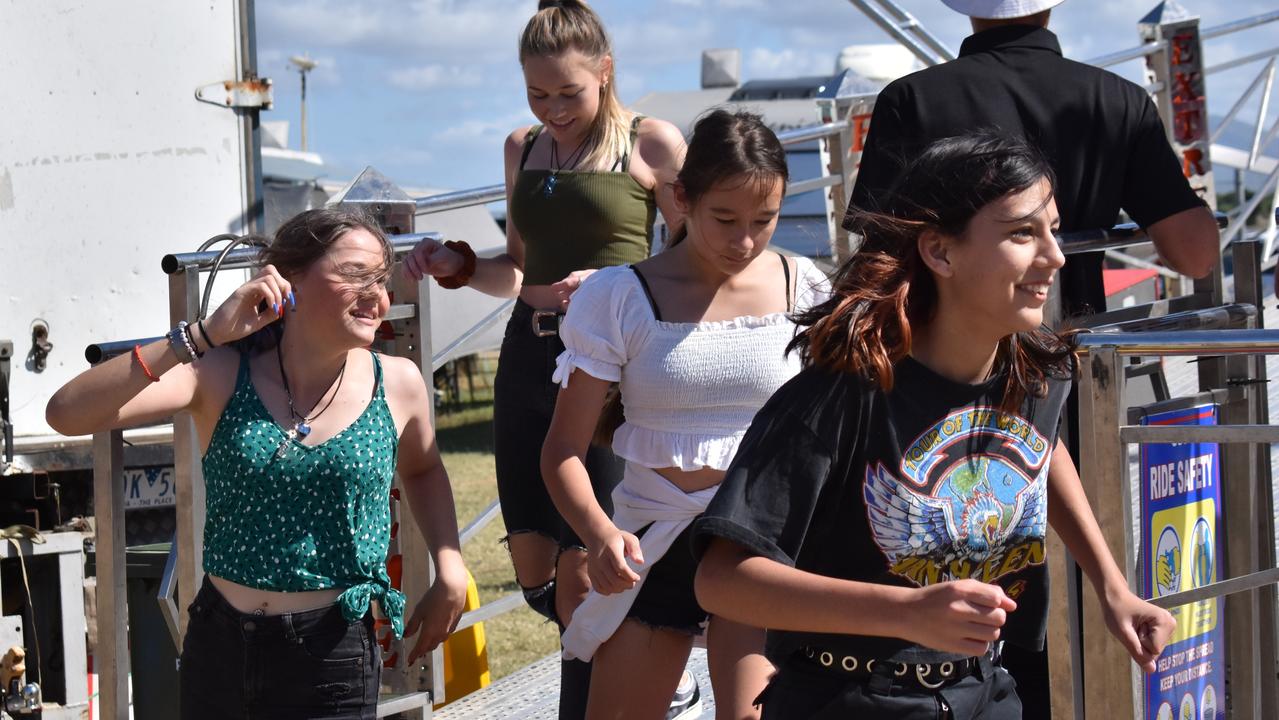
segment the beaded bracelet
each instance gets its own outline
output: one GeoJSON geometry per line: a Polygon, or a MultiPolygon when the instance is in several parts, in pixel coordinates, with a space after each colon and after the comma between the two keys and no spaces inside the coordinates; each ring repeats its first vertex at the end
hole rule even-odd
{"type": "Polygon", "coordinates": [[[186,335],[185,330],[187,323],[184,321],[179,321],[178,325],[166,334],[170,346],[181,363],[186,364],[192,363],[195,358],[195,352],[186,335]]]}

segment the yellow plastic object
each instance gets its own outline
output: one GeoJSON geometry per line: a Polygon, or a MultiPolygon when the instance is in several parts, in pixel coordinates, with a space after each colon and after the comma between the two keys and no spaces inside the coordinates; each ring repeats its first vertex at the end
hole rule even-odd
{"type": "MultiPolygon", "coordinates": [[[[443,644],[445,691],[446,702],[435,706],[436,709],[488,685],[491,681],[483,623],[478,623],[470,627],[455,632],[443,644]]],[[[480,604],[476,583],[468,571],[467,595],[464,610],[468,612],[478,608],[480,604]]]]}

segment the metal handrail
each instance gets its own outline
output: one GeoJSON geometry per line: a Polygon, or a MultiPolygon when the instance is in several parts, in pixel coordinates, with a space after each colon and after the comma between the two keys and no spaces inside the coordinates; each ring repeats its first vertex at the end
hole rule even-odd
{"type": "Polygon", "coordinates": [[[1269,355],[1279,354],[1279,330],[1267,329],[1245,329],[1239,330],[1165,331],[1125,333],[1081,333],[1077,336],[1079,353],[1088,354],[1093,348],[1113,348],[1118,355],[1137,356],[1177,356],[1258,354],[1269,355]]]}
{"type": "MultiPolygon", "coordinates": [[[[443,193],[415,199],[416,215],[431,214],[505,200],[506,194],[504,183],[443,193]]],[[[783,146],[791,145],[825,138],[839,133],[846,128],[846,124],[833,122],[824,124],[781,132],[776,135],[783,146]]]]}
{"type": "MultiPolygon", "coordinates": [[[[202,271],[210,269],[220,253],[211,251],[168,254],[162,258],[161,267],[165,274],[173,274],[180,271],[202,271]]],[[[429,238],[442,242],[443,236],[437,232],[393,235],[388,237],[394,249],[397,259],[413,249],[421,240],[429,238]]],[[[229,252],[220,267],[221,269],[252,268],[262,248],[250,247],[229,252]]]]}
{"type": "Polygon", "coordinates": [[[443,193],[416,199],[417,214],[425,214],[441,212],[488,203],[505,199],[505,185],[499,184],[458,191],[443,193]]]}
{"type": "MultiPolygon", "coordinates": [[[[1065,232],[1057,235],[1062,251],[1066,255],[1129,247],[1150,241],[1145,229],[1133,222],[1119,224],[1107,229],[1099,229],[1065,232]]],[[[1220,230],[1228,227],[1230,219],[1226,213],[1215,212],[1214,216],[1220,230]]]]}
{"type": "Polygon", "coordinates": [[[1240,20],[1225,23],[1201,30],[1200,35],[1201,39],[1209,39],[1250,28],[1271,22],[1279,21],[1279,11],[1272,11],[1240,20]]]}
{"type": "MultiPolygon", "coordinates": [[[[1279,20],[1279,11],[1272,11],[1240,20],[1226,23],[1209,28],[1201,29],[1199,35],[1201,40],[1207,40],[1279,20]]],[[[1159,41],[1100,56],[1084,61],[1087,64],[1099,67],[1104,67],[1144,57],[1166,49],[1166,41],[1159,41]]],[[[1208,68],[1205,72],[1212,72],[1213,68],[1208,68]]]]}
{"type": "Polygon", "coordinates": [[[507,317],[513,309],[515,302],[514,298],[504,302],[497,308],[455,339],[432,357],[432,370],[437,370],[452,359],[453,353],[466,342],[480,333],[485,331],[507,317]]]}
{"type": "Polygon", "coordinates": [[[1236,303],[1221,306],[1178,312],[1158,317],[1138,319],[1090,327],[1090,332],[1094,334],[1132,332],[1161,332],[1239,328],[1247,325],[1256,319],[1259,312],[1256,306],[1243,303],[1236,303]]]}

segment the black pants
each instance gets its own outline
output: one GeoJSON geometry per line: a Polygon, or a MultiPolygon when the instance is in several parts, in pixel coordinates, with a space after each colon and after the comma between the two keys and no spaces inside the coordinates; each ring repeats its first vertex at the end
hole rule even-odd
{"type": "Polygon", "coordinates": [[[180,709],[183,720],[227,720],[237,718],[248,720],[338,719],[363,720],[375,718],[381,667],[380,651],[374,639],[371,614],[354,623],[346,623],[337,605],[308,611],[272,616],[240,613],[206,580],[189,610],[190,618],[181,657],[180,672],[180,709]]]}
{"type": "Polygon", "coordinates": [[[1007,671],[983,658],[978,672],[936,690],[923,690],[914,686],[908,687],[885,678],[883,683],[873,685],[871,680],[848,680],[828,671],[812,669],[795,662],[784,663],[761,696],[764,720],[841,720],[855,718],[859,720],[1020,720],[1023,716],[1014,681],[1007,671]]]}
{"type": "MultiPolygon", "coordinates": [[[[495,382],[494,420],[496,477],[504,522],[508,534],[536,533],[554,540],[563,548],[583,546],[581,541],[558,513],[545,486],[540,469],[541,452],[554,411],[559,386],[551,380],[557,358],[565,349],[558,336],[539,337],[534,335],[531,322],[533,309],[521,301],[517,301],[503,339],[495,382]]],[[[597,500],[607,514],[612,515],[611,491],[620,482],[624,466],[607,448],[591,446],[584,461],[597,500]]]]}

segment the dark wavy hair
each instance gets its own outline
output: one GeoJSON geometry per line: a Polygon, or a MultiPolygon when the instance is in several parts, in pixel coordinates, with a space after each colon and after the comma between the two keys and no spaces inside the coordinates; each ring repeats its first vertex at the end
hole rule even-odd
{"type": "MultiPolygon", "coordinates": [[[[935,141],[907,165],[883,197],[881,209],[853,208],[844,222],[845,228],[862,236],[861,245],[834,277],[831,299],[795,317],[802,329],[788,348],[799,352],[805,364],[861,375],[887,391],[893,388],[895,364],[911,352],[912,330],[928,323],[936,314],[938,296],[934,278],[918,254],[918,237],[927,230],[962,238],[974,216],[989,203],[1028,189],[1044,179],[1055,185],[1055,175],[1042,152],[1022,140],[985,130],[935,141]]],[[[1043,326],[1032,331],[1012,334],[999,342],[994,371],[1006,377],[1002,404],[1005,410],[1018,407],[1027,395],[1042,396],[1046,391],[1046,375],[1065,376],[1074,373],[1074,333],[1059,334],[1043,326]]]]}

